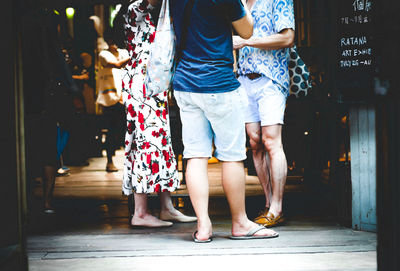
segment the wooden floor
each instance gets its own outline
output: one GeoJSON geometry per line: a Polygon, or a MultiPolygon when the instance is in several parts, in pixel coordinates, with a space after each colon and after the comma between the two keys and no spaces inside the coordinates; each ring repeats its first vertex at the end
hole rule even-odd
{"type": "Polygon", "coordinates": [[[133,229],[110,222],[104,225],[104,229],[93,228],[84,230],[71,229],[67,231],[49,233],[32,236],[28,239],[30,270],[46,271],[69,270],[79,271],[106,270],[242,270],[263,268],[269,270],[300,270],[304,271],[317,270],[376,270],[376,239],[374,234],[366,232],[357,232],[341,227],[330,222],[308,220],[308,221],[293,220],[288,225],[276,228],[280,235],[277,239],[235,241],[228,238],[230,230],[230,219],[213,217],[214,229],[214,237],[212,242],[208,244],[196,244],[192,242],[190,237],[195,228],[194,223],[175,225],[170,228],[157,230],[133,229]]]}
{"type": "MultiPolygon", "coordinates": [[[[54,194],[55,198],[107,199],[120,200],[124,199],[121,192],[122,180],[123,156],[123,150],[118,150],[114,159],[114,163],[119,170],[118,172],[108,173],[105,171],[106,161],[106,157],[94,158],[89,159],[89,166],[81,167],[70,167],[70,176],[57,177],[55,187],[54,194]]],[[[208,172],[210,187],[210,196],[214,197],[225,196],[221,184],[221,163],[210,163],[208,172]]],[[[252,196],[263,195],[262,189],[257,177],[246,175],[246,195],[252,196]]],[[[286,191],[300,191],[304,188],[301,183],[301,178],[297,177],[289,177],[286,191]]],[[[187,196],[188,192],[184,183],[180,188],[172,194],[178,196],[187,196]]],[[[178,165],[180,179],[182,180],[182,164],[180,158],[178,165]]],[[[42,191],[39,185],[35,189],[35,195],[40,196],[42,191]]]]}
{"type": "MultiPolygon", "coordinates": [[[[210,214],[213,225],[214,238],[210,244],[194,244],[190,237],[196,227],[196,223],[175,223],[172,227],[163,229],[132,229],[129,225],[129,208],[127,198],[121,195],[121,184],[122,172],[105,173],[105,158],[92,158],[88,167],[72,167],[70,176],[57,178],[55,190],[55,205],[58,212],[54,215],[47,215],[42,212],[40,198],[41,190],[39,184],[35,187],[29,220],[28,253],[30,270],[45,271],[72,270],[76,271],[109,270],[115,271],[124,270],[247,270],[344,270],[357,271],[376,270],[376,233],[355,231],[339,225],[325,195],[315,195],[305,189],[299,178],[289,178],[285,193],[284,210],[287,220],[286,224],[275,228],[280,235],[277,239],[236,241],[229,239],[231,223],[228,205],[222,191],[220,179],[220,163],[209,164],[210,188],[210,214]]],[[[261,188],[256,177],[247,175],[246,184],[246,209],[251,220],[263,206],[264,200],[261,188]]],[[[174,202],[181,211],[190,215],[194,214],[185,185],[174,194],[174,202]]],[[[157,197],[149,197],[149,210],[156,215],[160,212],[157,197]]],[[[120,151],[115,161],[119,168],[123,165],[120,151]]]]}

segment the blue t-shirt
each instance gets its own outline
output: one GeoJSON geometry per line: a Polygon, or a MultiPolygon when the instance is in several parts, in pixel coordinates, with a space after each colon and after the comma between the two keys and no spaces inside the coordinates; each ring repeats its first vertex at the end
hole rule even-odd
{"type": "MultiPolygon", "coordinates": [[[[231,22],[244,17],[246,13],[241,0],[197,0],[192,10],[190,26],[188,30],[186,48],[178,65],[173,80],[173,89],[179,91],[208,93],[227,92],[232,91],[238,88],[240,84],[236,79],[233,70],[233,58],[232,31],[231,22]]],[[[188,0],[170,0],[171,15],[172,15],[177,42],[180,40],[181,34],[184,7],[188,0]]]]}

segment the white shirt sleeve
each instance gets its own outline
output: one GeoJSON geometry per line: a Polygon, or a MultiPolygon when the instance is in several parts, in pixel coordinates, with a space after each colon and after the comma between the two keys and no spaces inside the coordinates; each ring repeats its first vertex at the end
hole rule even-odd
{"type": "Polygon", "coordinates": [[[116,61],[116,57],[110,52],[106,50],[104,50],[99,53],[99,58],[100,64],[104,67],[109,66],[107,65],[111,62],[115,62],[116,61]]]}
{"type": "Polygon", "coordinates": [[[129,52],[125,49],[118,49],[120,56],[120,57],[118,58],[123,59],[129,58],[129,52]]]}

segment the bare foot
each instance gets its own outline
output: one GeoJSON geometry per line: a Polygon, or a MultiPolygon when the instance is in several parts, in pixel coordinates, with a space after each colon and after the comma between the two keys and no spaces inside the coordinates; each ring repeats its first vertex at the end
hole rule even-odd
{"type": "MultiPolygon", "coordinates": [[[[237,224],[232,225],[232,235],[235,236],[244,236],[250,232],[252,230],[258,227],[260,227],[261,226],[249,220],[244,224],[235,223],[237,224]]],[[[268,229],[262,229],[253,234],[255,235],[253,236],[274,236],[277,234],[274,230],[268,229]]]]}
{"type": "Polygon", "coordinates": [[[160,219],[162,220],[166,220],[180,222],[192,222],[197,221],[197,218],[192,216],[187,216],[183,214],[179,211],[173,208],[170,210],[166,210],[168,209],[162,210],[161,209],[160,215],[160,219]]]}
{"type": "Polygon", "coordinates": [[[202,222],[200,220],[198,221],[196,237],[199,241],[203,241],[208,240],[211,236],[212,238],[212,225],[210,220],[209,217],[206,221],[202,222]]]}
{"type": "Polygon", "coordinates": [[[157,218],[149,214],[147,214],[142,217],[137,216],[133,216],[131,220],[131,224],[132,226],[151,227],[168,227],[173,225],[173,223],[168,221],[164,221],[157,218]]]}

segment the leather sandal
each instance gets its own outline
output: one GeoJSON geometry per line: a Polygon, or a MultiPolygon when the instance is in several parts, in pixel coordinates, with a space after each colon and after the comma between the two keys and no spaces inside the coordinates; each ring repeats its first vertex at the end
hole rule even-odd
{"type": "Polygon", "coordinates": [[[282,224],[285,220],[283,216],[283,214],[279,215],[276,217],[270,212],[269,212],[264,216],[263,216],[259,219],[257,219],[256,223],[259,224],[263,225],[265,227],[271,227],[279,225],[277,224],[282,224]]]}
{"type": "Polygon", "coordinates": [[[269,211],[269,207],[265,207],[265,209],[264,210],[259,212],[257,217],[256,218],[255,217],[253,221],[258,224],[263,224],[257,221],[259,221],[263,219],[264,219],[265,215],[266,217],[269,211]]]}

